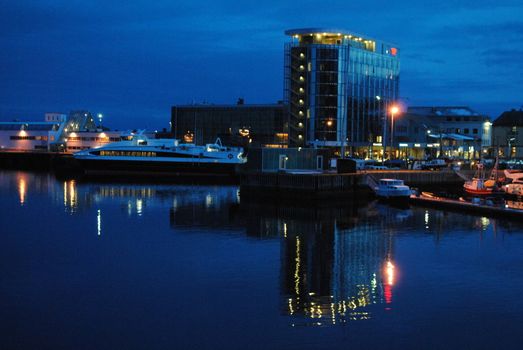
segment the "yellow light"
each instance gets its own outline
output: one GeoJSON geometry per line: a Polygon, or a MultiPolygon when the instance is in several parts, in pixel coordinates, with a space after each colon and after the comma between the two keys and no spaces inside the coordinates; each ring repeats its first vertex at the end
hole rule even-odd
{"type": "Polygon", "coordinates": [[[333,125],[333,124],[332,120],[328,120],[327,122],[327,126],[329,126],[329,127],[333,125]]]}
{"type": "Polygon", "coordinates": [[[386,266],[385,273],[386,271],[387,283],[388,285],[393,286],[394,284],[395,274],[395,270],[394,272],[395,267],[392,263],[391,261],[387,261],[386,266]]]}
{"type": "Polygon", "coordinates": [[[19,137],[20,136],[24,137],[27,136],[27,134],[25,130],[21,130],[19,133],[19,137]]]}
{"type": "Polygon", "coordinates": [[[21,205],[24,205],[26,196],[26,189],[27,187],[25,178],[21,176],[18,180],[18,186],[20,202],[21,205]]]}
{"type": "Polygon", "coordinates": [[[390,110],[391,113],[394,114],[395,114],[399,112],[399,108],[396,106],[392,106],[390,110]]]}

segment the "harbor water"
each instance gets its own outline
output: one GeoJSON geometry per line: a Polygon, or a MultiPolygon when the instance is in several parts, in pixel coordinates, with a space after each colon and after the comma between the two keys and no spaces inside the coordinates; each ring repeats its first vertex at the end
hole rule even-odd
{"type": "Polygon", "coordinates": [[[1,349],[323,349],[344,348],[361,349],[519,349],[523,340],[523,297],[523,223],[417,207],[396,207],[374,201],[347,198],[340,203],[288,203],[242,199],[238,186],[206,186],[130,183],[84,182],[57,179],[46,173],[0,171],[0,271],[1,349]]]}

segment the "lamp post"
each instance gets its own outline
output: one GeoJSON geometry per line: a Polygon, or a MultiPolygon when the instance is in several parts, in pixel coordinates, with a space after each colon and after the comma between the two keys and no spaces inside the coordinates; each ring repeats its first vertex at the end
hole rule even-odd
{"type": "Polygon", "coordinates": [[[97,118],[98,116],[100,128],[103,129],[102,125],[103,115],[100,113],[98,113],[97,118]]]}
{"type": "Polygon", "coordinates": [[[390,140],[391,148],[391,153],[389,158],[391,161],[392,157],[393,147],[394,129],[394,117],[399,111],[399,109],[396,105],[392,106],[390,110],[391,116],[391,136],[390,140]]]}

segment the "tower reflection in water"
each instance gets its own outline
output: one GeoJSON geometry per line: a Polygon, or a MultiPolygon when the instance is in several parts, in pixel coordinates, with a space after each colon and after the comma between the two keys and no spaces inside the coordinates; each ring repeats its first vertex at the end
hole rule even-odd
{"type": "MultiPolygon", "coordinates": [[[[372,317],[370,305],[384,304],[390,310],[393,300],[393,290],[396,268],[393,261],[393,235],[385,229],[379,221],[359,216],[354,216],[353,208],[348,207],[344,209],[325,209],[331,215],[324,215],[320,209],[300,209],[299,217],[287,217],[281,226],[282,250],[281,288],[284,299],[283,311],[309,325],[320,325],[342,323],[349,321],[364,320],[372,317]]],[[[391,222],[384,217],[385,222],[391,222]]]]}

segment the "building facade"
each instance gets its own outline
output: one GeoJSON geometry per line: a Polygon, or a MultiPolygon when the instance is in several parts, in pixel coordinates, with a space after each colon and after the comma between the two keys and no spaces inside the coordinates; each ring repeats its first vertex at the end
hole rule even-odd
{"type": "Polygon", "coordinates": [[[285,115],[286,108],[282,103],[258,105],[246,105],[241,98],[237,104],[227,105],[185,105],[173,106],[171,110],[171,130],[175,137],[185,142],[194,143],[199,145],[214,142],[218,136],[225,145],[234,145],[260,147],[286,147],[288,141],[287,126],[285,115]]]}
{"type": "Polygon", "coordinates": [[[488,116],[480,114],[466,106],[437,106],[435,107],[409,107],[405,113],[399,115],[395,118],[393,140],[391,147],[393,158],[403,158],[411,156],[418,159],[424,157],[443,157],[463,159],[477,159],[486,153],[491,146],[492,125],[488,116]]]}
{"type": "Polygon", "coordinates": [[[506,159],[523,159],[523,110],[511,110],[503,113],[494,121],[493,126],[493,136],[492,134],[493,145],[498,151],[499,157],[506,159]]]}
{"type": "Polygon", "coordinates": [[[289,146],[294,147],[309,146],[343,148],[347,145],[353,153],[358,148],[366,148],[382,143],[389,109],[399,97],[399,75],[400,69],[399,50],[397,46],[339,29],[306,28],[288,30],[284,33],[292,38],[285,46],[284,98],[288,108],[289,146]]]}
{"type": "MultiPolygon", "coordinates": [[[[127,139],[132,136],[132,132],[126,132],[105,130],[97,126],[90,112],[81,110],[82,111],[72,111],[68,114],[58,113],[46,113],[43,121],[30,121],[0,122],[0,149],[7,151],[56,151],[72,153],[84,149],[101,146],[110,142],[115,142],[123,139],[127,139]]],[[[149,134],[148,137],[155,137],[155,134],[149,134]]]]}

